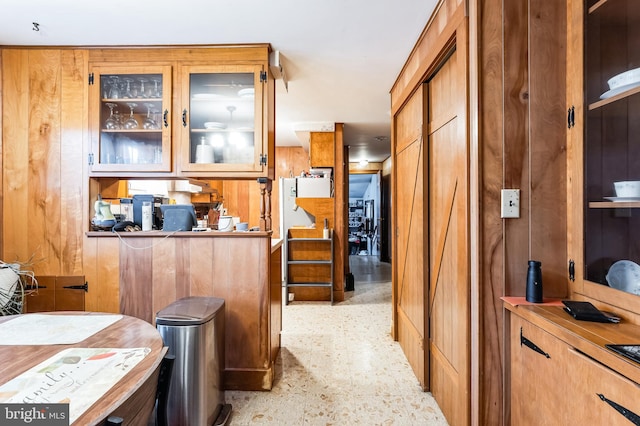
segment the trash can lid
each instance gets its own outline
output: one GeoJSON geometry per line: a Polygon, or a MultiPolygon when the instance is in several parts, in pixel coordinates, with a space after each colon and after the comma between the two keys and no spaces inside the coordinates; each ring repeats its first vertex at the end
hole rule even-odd
{"type": "Polygon", "coordinates": [[[157,313],[156,320],[156,325],[178,325],[182,326],[203,324],[214,318],[219,312],[224,314],[224,299],[211,297],[184,297],[172,303],[157,313]]]}

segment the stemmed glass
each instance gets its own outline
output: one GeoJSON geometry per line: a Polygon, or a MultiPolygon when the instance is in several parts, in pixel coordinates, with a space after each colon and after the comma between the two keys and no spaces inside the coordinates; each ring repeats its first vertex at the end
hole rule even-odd
{"type": "Polygon", "coordinates": [[[132,98],[135,96],[132,94],[131,87],[131,82],[135,81],[131,78],[126,77],[128,78],[123,78],[126,84],[125,85],[125,90],[124,97],[127,98],[132,98]]]}
{"type": "Polygon", "coordinates": [[[140,78],[139,80],[140,84],[140,90],[139,97],[146,98],[149,96],[146,93],[145,87],[145,83],[148,82],[148,79],[144,78],[140,78]]]}
{"type": "Polygon", "coordinates": [[[120,128],[120,125],[119,120],[117,120],[114,114],[114,109],[117,105],[113,103],[106,103],[107,106],[110,110],[110,114],[108,118],[105,120],[104,126],[105,124],[105,129],[111,130],[115,130],[120,128]]]}
{"type": "Polygon", "coordinates": [[[130,115],[124,123],[124,128],[127,129],[134,129],[138,128],[139,124],[137,120],[135,119],[134,114],[134,108],[138,105],[135,103],[127,103],[130,109],[130,115]]]}
{"type": "Polygon", "coordinates": [[[151,117],[151,110],[154,106],[154,104],[152,103],[146,103],[144,104],[147,109],[147,114],[143,122],[143,128],[145,129],[152,130],[156,130],[160,128],[156,121],[151,117]]]}
{"type": "Polygon", "coordinates": [[[120,97],[119,80],[119,76],[111,76],[110,79],[110,89],[108,94],[108,98],[115,99],[121,98],[120,97]]]}
{"type": "Polygon", "coordinates": [[[154,84],[154,90],[152,94],[152,97],[155,98],[160,98],[162,97],[161,86],[159,86],[159,82],[160,84],[162,80],[159,78],[152,78],[151,80],[154,84]]]}

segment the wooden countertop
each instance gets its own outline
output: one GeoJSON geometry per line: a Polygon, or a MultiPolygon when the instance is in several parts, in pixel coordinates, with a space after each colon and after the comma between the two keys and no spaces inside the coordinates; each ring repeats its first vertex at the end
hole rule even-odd
{"type": "MultiPolygon", "coordinates": [[[[161,336],[152,325],[142,320],[125,315],[119,320],[78,343],[70,344],[35,345],[0,345],[0,384],[6,383],[67,348],[137,348],[146,347],[152,350],[146,356],[73,423],[77,425],[93,425],[102,424],[109,415],[117,415],[124,418],[126,424],[137,425],[146,425],[155,403],[155,397],[159,367],[166,351],[161,336]]],[[[89,322],[91,316],[99,313],[79,312],[57,312],[47,314],[60,315],[86,315],[89,322]]],[[[0,317],[0,324],[18,317],[17,316],[0,317]]],[[[109,315],[100,312],[99,315],[109,315]]]]}
{"type": "Polygon", "coordinates": [[[180,231],[172,232],[153,230],[151,231],[123,232],[99,231],[89,231],[84,234],[88,237],[126,238],[160,238],[173,237],[204,238],[227,237],[249,238],[262,237],[264,238],[272,236],[272,231],[244,231],[230,232],[208,231],[195,232],[193,231],[180,231]]]}

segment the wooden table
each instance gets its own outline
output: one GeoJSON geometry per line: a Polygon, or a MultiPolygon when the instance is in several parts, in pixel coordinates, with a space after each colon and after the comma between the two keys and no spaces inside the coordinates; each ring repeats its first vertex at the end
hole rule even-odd
{"type": "MultiPolygon", "coordinates": [[[[73,424],[77,425],[103,425],[107,417],[114,415],[124,418],[126,425],[146,425],[154,405],[160,364],[166,352],[162,339],[154,326],[140,319],[123,315],[120,320],[80,342],[73,344],[0,346],[0,384],[4,384],[38,364],[46,360],[67,348],[130,348],[147,347],[152,350],[101,398],[80,416],[73,424]]],[[[86,321],[91,321],[91,315],[108,315],[101,313],[77,312],[57,312],[47,314],[62,315],[87,315],[86,321]]],[[[16,317],[0,317],[0,323],[11,320],[16,317]]]]}

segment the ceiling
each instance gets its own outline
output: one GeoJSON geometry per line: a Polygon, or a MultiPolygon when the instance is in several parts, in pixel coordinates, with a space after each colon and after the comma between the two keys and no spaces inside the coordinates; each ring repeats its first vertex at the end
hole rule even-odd
{"type": "Polygon", "coordinates": [[[373,174],[349,174],[349,198],[358,199],[362,199],[372,181],[373,174]]]}
{"type": "Polygon", "coordinates": [[[75,0],[20,0],[3,5],[3,12],[0,16],[0,45],[38,45],[47,46],[226,44],[269,43],[278,52],[288,81],[288,92],[282,80],[276,83],[276,146],[303,146],[308,139],[308,132],[331,129],[334,123],[344,123],[344,143],[350,147],[349,156],[351,162],[366,159],[374,162],[383,161],[390,155],[390,90],[433,11],[438,0],[271,0],[267,2],[255,0],[188,0],[183,3],[167,0],[111,0],[107,2],[90,2],[75,0]]]}

